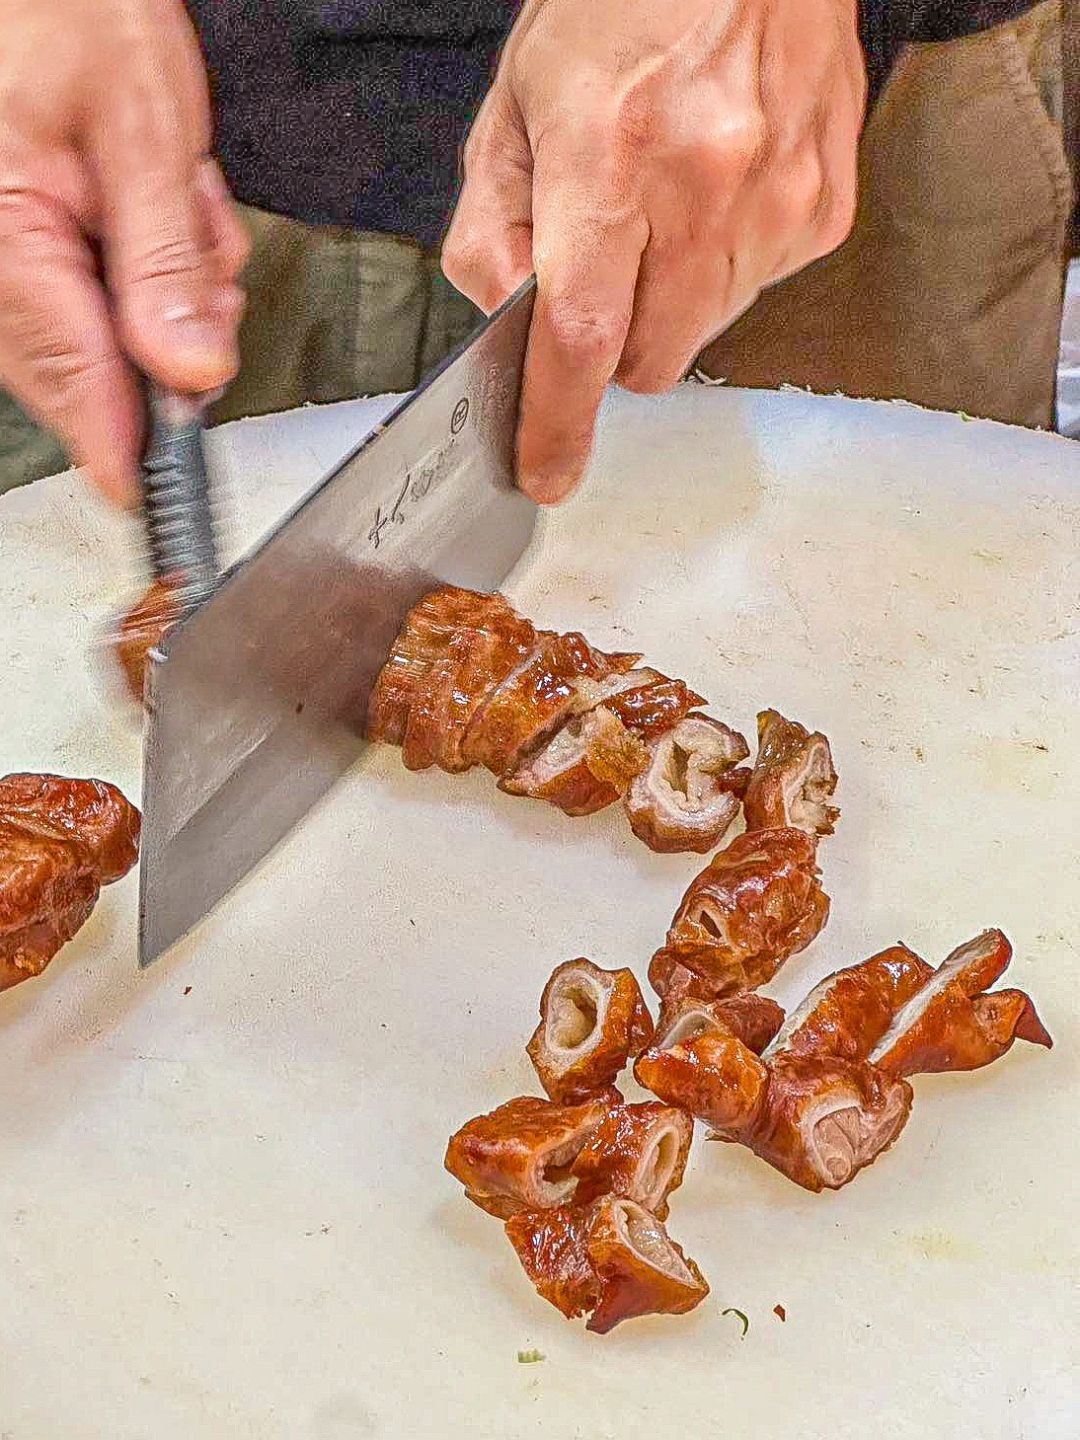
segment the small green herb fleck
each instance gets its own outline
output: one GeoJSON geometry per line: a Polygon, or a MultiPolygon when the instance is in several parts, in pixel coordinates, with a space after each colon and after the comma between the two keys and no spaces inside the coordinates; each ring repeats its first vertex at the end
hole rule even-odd
{"type": "Polygon", "coordinates": [[[725,1308],[721,1313],[724,1316],[731,1314],[735,1315],[742,1323],[742,1334],[740,1338],[745,1338],[749,1328],[749,1320],[745,1313],[738,1309],[733,1307],[725,1308]]]}
{"type": "Polygon", "coordinates": [[[536,1364],[544,1361],[546,1357],[543,1353],[536,1349],[528,1349],[517,1351],[517,1361],[521,1364],[536,1364]]]}
{"type": "Polygon", "coordinates": [[[973,416],[963,411],[959,411],[958,414],[962,422],[969,422],[973,420],[973,416]]]}

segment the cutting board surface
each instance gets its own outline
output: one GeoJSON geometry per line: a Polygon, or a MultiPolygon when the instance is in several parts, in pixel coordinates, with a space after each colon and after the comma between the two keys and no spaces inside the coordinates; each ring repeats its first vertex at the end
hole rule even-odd
{"type": "MultiPolygon", "coordinates": [[[[834,916],[822,939],[787,966],[770,993],[792,1003],[821,975],[902,937],[931,960],[987,924],[1005,927],[1017,947],[1009,982],[1030,989],[1058,1043],[1050,1054],[1024,1045],[979,1074],[918,1078],[913,1118],[895,1148],[840,1194],[807,1195],[739,1148],[699,1143],[669,1226],[711,1280],[712,1297],[690,1318],[629,1323],[603,1340],[565,1322],[532,1293],[496,1223],[468,1205],[440,1165],[447,1135],[467,1117],[535,1086],[523,1050],[549,970],[574,954],[643,970],[699,860],[650,855],[614,813],[581,822],[497,792],[488,776],[407,775],[394,752],[374,750],[240,892],[159,967],[136,974],[134,877],[107,892],[91,923],[42,978],[0,998],[0,1433],[8,1440],[342,1440],[375,1435],[393,1440],[652,1440],[687,1434],[775,1440],[1073,1437],[1080,1400],[1077,1133],[1080,965],[1077,801],[1080,784],[1080,445],[894,405],[687,387],[668,400],[614,399],[583,496],[550,516],[507,591],[544,626],[582,629],[599,645],[636,649],[707,694],[715,713],[752,735],[756,709],[772,704],[828,732],[841,774],[842,825],[822,853],[834,916]]],[[[138,794],[140,742],[102,682],[93,642],[134,583],[132,523],[99,509],[71,475],[0,500],[0,771],[37,768],[103,776],[138,794]]],[[[213,439],[229,488],[235,544],[246,545],[390,406],[375,400],[229,427],[213,439]]]]}

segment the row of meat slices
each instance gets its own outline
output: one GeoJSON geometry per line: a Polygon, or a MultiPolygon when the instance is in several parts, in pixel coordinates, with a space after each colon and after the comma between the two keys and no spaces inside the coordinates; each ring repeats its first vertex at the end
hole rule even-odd
{"type": "Polygon", "coordinates": [[[708,853],[722,841],[743,806],[749,829],[791,825],[813,835],[830,833],[838,813],[829,802],[837,784],[827,740],[769,711],[759,721],[759,761],[752,771],[741,763],[750,756],[744,736],[699,710],[706,701],[683,682],[641,664],[641,655],[598,651],[581,635],[538,630],[503,598],[444,586],[425,597],[409,615],[373,691],[366,728],[371,739],[400,746],[406,767],[417,770],[437,766],[454,774],[481,764],[494,774],[504,792],[547,801],[572,816],[589,815],[621,801],[634,834],[655,851],[708,853]]]}
{"type": "Polygon", "coordinates": [[[444,1163],[476,1205],[503,1221],[509,1240],[537,1292],[569,1318],[588,1314],[587,1328],[602,1332],[635,1315],[688,1312],[708,1295],[708,1283],[665,1228],[671,1195],[684,1180],[695,1118],[710,1127],[710,1138],[743,1144],[790,1179],[812,1191],[841,1188],[894,1142],[909,1117],[913,1095],[910,1074],[979,1068],[1001,1057],[1018,1038],[1047,1047],[1052,1043],[1029,998],[1018,990],[987,991],[1009,964],[1012,946],[999,930],[989,930],[955,950],[937,970],[900,944],[825,979],[788,1017],[772,999],[750,992],[709,999],[664,996],[656,1026],[631,970],[604,971],[584,958],[557,967],[542,995],[540,1023],[527,1049],[548,1098],[519,1097],[469,1122],[451,1138],[444,1163]],[[614,1084],[631,1061],[636,1081],[657,1098],[628,1104],[614,1084]]]}

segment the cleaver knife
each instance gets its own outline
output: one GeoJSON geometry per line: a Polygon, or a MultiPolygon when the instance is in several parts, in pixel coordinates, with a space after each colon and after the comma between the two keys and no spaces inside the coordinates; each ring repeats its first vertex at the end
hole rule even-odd
{"type": "Polygon", "coordinates": [[[211,598],[187,615],[152,655],[147,679],[139,938],[139,964],[146,967],[200,922],[289,832],[362,752],[369,693],[409,609],[439,582],[490,591],[505,579],[530,542],[537,509],[514,485],[514,448],[524,361],[535,291],[531,279],[465,345],[400,405],[247,556],[226,572],[211,598]]]}

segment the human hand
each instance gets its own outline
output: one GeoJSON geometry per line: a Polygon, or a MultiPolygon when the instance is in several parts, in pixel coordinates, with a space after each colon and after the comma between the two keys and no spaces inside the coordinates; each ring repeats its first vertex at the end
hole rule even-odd
{"type": "Polygon", "coordinates": [[[447,278],[483,309],[493,311],[535,268],[538,292],[526,369],[518,453],[519,483],[539,502],[558,502],[574,490],[589,459],[598,408],[610,380],[643,394],[665,392],[679,381],[703,346],[752,303],[762,288],[837,247],[850,231],[855,209],[857,146],[865,104],[865,73],[853,0],[533,0],[527,0],[465,147],[465,184],[443,253],[447,278]]]}
{"type": "Polygon", "coordinates": [[[237,369],[236,336],[243,303],[236,281],[246,259],[247,241],[210,151],[210,121],[204,69],[195,36],[178,0],[0,0],[0,380],[36,419],[53,430],[104,493],[121,504],[136,497],[143,421],[133,364],[167,388],[190,394],[210,391],[227,383],[237,369]]]}

